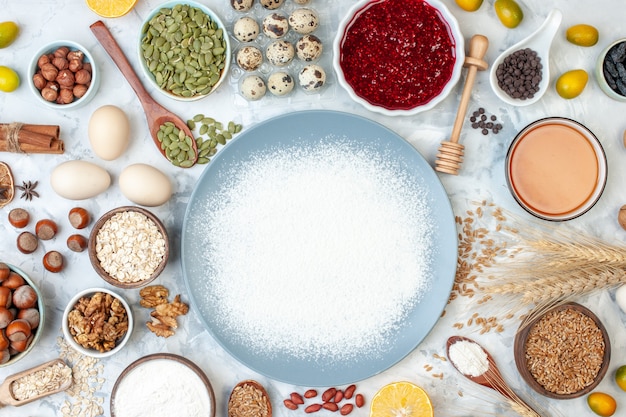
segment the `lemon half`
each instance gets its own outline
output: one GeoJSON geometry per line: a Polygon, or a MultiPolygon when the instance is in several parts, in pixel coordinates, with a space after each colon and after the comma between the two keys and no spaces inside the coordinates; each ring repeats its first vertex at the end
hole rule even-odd
{"type": "Polygon", "coordinates": [[[102,17],[109,18],[121,17],[131,11],[137,2],[137,0],[86,0],[88,7],[94,12],[102,17]]]}

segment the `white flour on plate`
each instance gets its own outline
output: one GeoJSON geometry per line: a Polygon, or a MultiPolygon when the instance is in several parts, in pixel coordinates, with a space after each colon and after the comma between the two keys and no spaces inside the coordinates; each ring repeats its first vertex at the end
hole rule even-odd
{"type": "Polygon", "coordinates": [[[388,348],[389,337],[420,299],[431,283],[430,261],[432,253],[431,243],[434,226],[428,207],[429,196],[425,188],[404,171],[408,168],[364,145],[322,140],[304,147],[268,150],[229,168],[219,176],[220,189],[203,208],[202,224],[196,225],[204,230],[204,261],[207,271],[206,296],[219,317],[212,318],[229,335],[255,351],[268,355],[287,355],[303,359],[327,358],[340,360],[378,354],[388,348]]]}

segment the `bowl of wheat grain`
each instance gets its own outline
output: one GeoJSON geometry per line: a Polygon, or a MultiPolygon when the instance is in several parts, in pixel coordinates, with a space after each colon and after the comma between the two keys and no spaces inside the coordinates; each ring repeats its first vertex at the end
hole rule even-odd
{"type": "Polygon", "coordinates": [[[610,340],[606,330],[599,318],[589,309],[577,303],[568,302],[544,311],[532,313],[530,321],[523,323],[517,332],[514,345],[514,355],[517,368],[523,378],[533,390],[549,398],[568,399],[580,397],[592,391],[602,380],[608,369],[611,352],[610,340]]]}

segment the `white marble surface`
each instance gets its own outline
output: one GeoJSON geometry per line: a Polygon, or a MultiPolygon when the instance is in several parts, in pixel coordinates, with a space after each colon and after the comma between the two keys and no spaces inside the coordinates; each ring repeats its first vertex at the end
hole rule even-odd
{"type": "MultiPolygon", "coordinates": [[[[82,1],[0,0],[2,19],[18,21],[22,31],[14,45],[0,51],[0,63],[15,68],[25,81],[15,93],[0,95],[1,121],[60,125],[67,152],[60,156],[1,154],[0,159],[11,166],[17,183],[38,180],[41,198],[28,202],[17,199],[0,213],[0,259],[16,265],[30,274],[44,292],[47,315],[43,337],[29,356],[11,367],[0,368],[0,380],[11,374],[58,356],[62,309],[76,291],[91,286],[108,286],[94,273],[86,254],[74,254],[65,248],[65,238],[73,232],[66,220],[66,214],[76,203],[57,196],[47,181],[53,167],[66,160],[85,159],[105,167],[113,177],[113,186],[103,194],[82,203],[96,218],[113,207],[129,204],[119,191],[117,180],[122,169],[131,163],[144,162],[154,165],[171,177],[176,191],[169,202],[151,210],[162,219],[169,231],[173,250],[168,266],[157,282],[186,297],[180,265],[179,240],[184,211],[195,182],[202,171],[201,165],[188,170],[175,169],[154,150],[142,110],[131,89],[89,30],[89,25],[99,19],[82,1]],[[37,104],[25,83],[28,62],[43,43],[60,39],[79,41],[90,49],[103,76],[98,97],[81,109],[54,112],[37,104]],[[100,161],[92,152],[87,137],[87,123],[92,112],[104,104],[116,104],[128,113],[132,127],[132,142],[125,155],[113,162],[100,161]],[[58,238],[44,243],[33,255],[22,255],[15,247],[16,230],[5,219],[9,209],[20,206],[27,208],[35,219],[51,217],[62,226],[58,238]],[[41,267],[41,256],[50,249],[62,250],[69,260],[63,273],[51,274],[41,267]]],[[[563,10],[563,23],[551,49],[552,86],[557,74],[575,68],[584,68],[592,76],[582,96],[570,101],[559,98],[552,87],[540,102],[529,107],[512,108],[500,103],[490,89],[486,73],[479,73],[470,105],[470,112],[482,105],[505,125],[500,135],[483,136],[465,124],[461,140],[466,145],[466,159],[459,177],[442,175],[441,179],[450,196],[455,210],[462,214],[470,200],[488,199],[530,221],[530,217],[518,208],[505,186],[503,163],[506,150],[515,133],[533,120],[548,116],[567,116],[587,125],[599,137],[608,155],[609,179],[601,200],[589,213],[560,227],[578,229],[620,244],[626,237],[615,218],[626,198],[622,183],[626,170],[622,133],[626,127],[623,104],[609,99],[601,91],[592,75],[599,51],[616,39],[626,36],[622,2],[615,0],[553,0],[521,0],[526,16],[522,24],[512,31],[499,24],[491,0],[487,0],[476,14],[461,11],[452,0],[442,0],[458,19],[466,40],[478,32],[492,40],[486,58],[490,63],[500,52],[537,28],[553,7],[563,10]],[[600,28],[600,42],[592,48],[581,48],[566,42],[563,28],[583,21],[600,28]]],[[[514,415],[499,408],[496,396],[468,383],[447,363],[437,360],[432,354],[444,355],[444,342],[450,335],[461,334],[475,338],[492,352],[508,380],[517,391],[551,408],[554,415],[590,415],[583,398],[565,401],[546,400],[531,392],[516,374],[511,345],[517,324],[508,322],[503,333],[478,334],[477,328],[457,330],[451,325],[469,318],[476,307],[461,298],[448,306],[446,315],[418,348],[394,367],[359,383],[359,389],[369,400],[384,383],[407,379],[424,387],[432,397],[437,415],[514,415]],[[432,376],[443,372],[443,380],[432,376]]],[[[386,117],[368,112],[351,102],[332,77],[323,95],[283,101],[269,100],[251,105],[237,99],[233,83],[223,85],[213,96],[191,104],[178,103],[154,93],[154,97],[186,119],[202,112],[222,121],[235,120],[246,127],[284,112],[317,108],[341,110],[362,115],[379,122],[406,138],[432,163],[440,141],[447,139],[451,129],[461,88],[430,112],[411,117],[386,117]]],[[[269,389],[277,417],[295,415],[280,404],[295,387],[268,379],[245,368],[222,349],[203,328],[194,311],[184,318],[176,335],[168,339],[157,338],[142,325],[149,313],[138,305],[138,290],[122,292],[133,305],[137,326],[126,349],[111,358],[101,360],[105,382],[96,394],[104,399],[105,416],[109,414],[108,396],[119,373],[134,360],[149,353],[168,352],[184,355],[198,364],[210,378],[217,396],[218,416],[225,415],[226,398],[234,385],[242,379],[255,378],[269,389]]],[[[624,414],[626,395],[615,387],[609,375],[625,360],[626,342],[623,317],[608,290],[580,300],[602,318],[612,338],[612,358],[608,376],[598,388],[615,396],[624,414]]],[[[134,10],[124,17],[104,20],[137,70],[139,66],[135,50],[142,19],[161,2],[154,0],[140,0],[134,10]]],[[[1,416],[56,416],[66,397],[60,394],[19,408],[2,408],[1,416]]],[[[331,32],[353,1],[312,0],[331,32]]],[[[227,21],[234,17],[227,0],[203,0],[227,21]]],[[[366,408],[354,412],[355,417],[369,415],[366,408]]],[[[491,314],[486,306],[483,315],[491,314]]]]}

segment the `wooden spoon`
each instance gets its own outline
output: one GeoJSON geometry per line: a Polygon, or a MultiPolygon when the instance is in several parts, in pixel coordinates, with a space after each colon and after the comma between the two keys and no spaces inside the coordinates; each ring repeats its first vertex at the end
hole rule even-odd
{"type": "Polygon", "coordinates": [[[489,44],[488,39],[482,35],[475,35],[470,39],[469,54],[465,59],[464,66],[468,67],[468,71],[465,82],[452,132],[449,141],[443,141],[440,146],[439,151],[436,157],[436,171],[453,175],[457,175],[463,160],[464,146],[458,143],[462,127],[467,110],[471,93],[476,76],[477,70],[486,70],[489,66],[483,59],[489,44]]]}
{"type": "Polygon", "coordinates": [[[72,378],[69,378],[61,385],[57,389],[43,393],[34,395],[24,400],[17,399],[12,395],[11,384],[15,381],[25,376],[57,364],[58,363],[65,365],[65,362],[61,359],[55,359],[40,365],[12,375],[8,376],[0,386],[0,405],[21,406],[44,397],[66,390],[72,385],[72,378]]]}
{"type": "MultiPolygon", "coordinates": [[[[102,21],[97,21],[90,26],[90,29],[120,70],[136,94],[144,110],[148,122],[150,133],[155,144],[163,156],[167,158],[165,152],[161,147],[157,137],[160,126],[167,122],[172,122],[189,137],[194,138],[194,136],[184,121],[173,113],[162,106],[151,97],[137,76],[123,52],[114,38],[108,29],[102,21]]],[[[192,147],[196,156],[194,161],[194,165],[197,160],[197,146],[194,139],[192,142],[192,147]]]]}
{"type": "MultiPolygon", "coordinates": [[[[228,407],[230,408],[230,404],[235,390],[243,388],[246,385],[253,387],[260,392],[262,397],[266,403],[266,408],[267,406],[268,413],[266,417],[272,417],[272,408],[270,398],[266,390],[261,384],[256,381],[252,380],[245,380],[238,383],[233,389],[230,395],[228,403],[228,407]]],[[[230,411],[228,414],[231,415],[230,411]]]]}
{"type": "Polygon", "coordinates": [[[499,369],[490,353],[477,343],[471,339],[461,336],[452,336],[447,340],[446,347],[446,353],[452,364],[460,373],[470,380],[478,384],[496,391],[509,400],[515,403],[526,407],[530,410],[535,411],[519,397],[515,393],[506,382],[503,378],[499,369]],[[487,354],[488,368],[485,372],[480,375],[476,376],[465,374],[459,370],[454,362],[450,357],[450,347],[458,341],[465,341],[476,344],[478,346],[487,354]]]}

